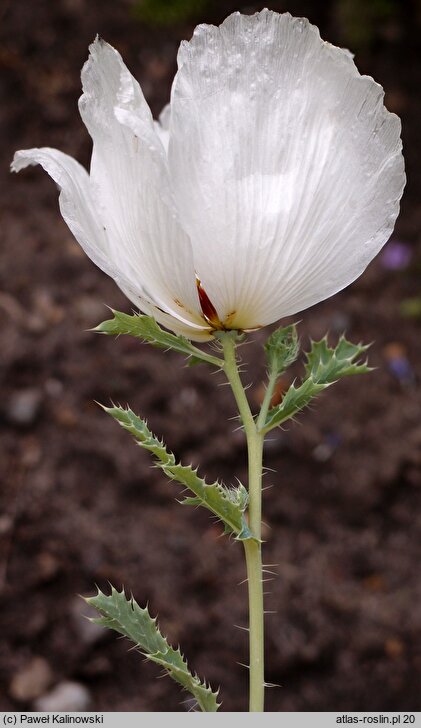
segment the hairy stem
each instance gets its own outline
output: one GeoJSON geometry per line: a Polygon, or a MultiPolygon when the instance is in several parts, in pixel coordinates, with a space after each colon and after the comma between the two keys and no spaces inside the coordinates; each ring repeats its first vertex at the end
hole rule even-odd
{"type": "Polygon", "coordinates": [[[249,493],[249,526],[255,540],[244,541],[247,572],[249,607],[250,695],[249,708],[250,712],[262,712],[264,708],[264,618],[261,541],[262,461],[264,435],[258,430],[251,411],[238,370],[236,358],[236,332],[227,332],[220,335],[224,354],[224,370],[233,392],[244,428],[247,440],[248,453],[249,493]]]}
{"type": "Polygon", "coordinates": [[[258,418],[256,424],[259,431],[263,429],[270,406],[278,376],[277,371],[271,371],[269,375],[268,382],[264,398],[258,418]]]}

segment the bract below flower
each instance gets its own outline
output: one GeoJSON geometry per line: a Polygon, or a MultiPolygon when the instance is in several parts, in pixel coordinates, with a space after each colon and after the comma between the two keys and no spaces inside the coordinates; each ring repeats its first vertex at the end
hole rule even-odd
{"type": "Polygon", "coordinates": [[[196,341],[210,339],[216,329],[255,329],[302,310],[338,292],[359,276],[388,239],[394,226],[405,181],[399,119],[383,107],[383,90],[372,78],[360,75],[349,52],[321,41],[317,28],[304,19],[266,10],[250,16],[233,13],[219,27],[198,25],[190,42],[182,42],[170,101],[156,123],[140,89],[116,50],[99,38],[90,46],[90,56],[82,71],[83,91],[79,110],[94,142],[90,174],[71,157],[49,147],[16,152],[12,168],[15,172],[31,164],[41,164],[60,187],[60,210],[68,226],[89,257],[114,280],[134,304],[173,331],[196,341]]]}

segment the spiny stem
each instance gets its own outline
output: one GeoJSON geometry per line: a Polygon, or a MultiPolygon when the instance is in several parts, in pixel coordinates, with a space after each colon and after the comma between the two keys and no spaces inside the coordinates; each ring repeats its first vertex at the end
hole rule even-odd
{"type": "Polygon", "coordinates": [[[257,421],[256,425],[258,430],[261,431],[264,427],[272,398],[275,386],[277,381],[278,375],[276,371],[271,370],[269,374],[267,387],[259,415],[257,421]]]}
{"type": "Polygon", "coordinates": [[[236,344],[237,332],[233,331],[227,332],[218,332],[218,337],[222,344],[224,356],[224,370],[233,392],[247,437],[256,433],[256,426],[254,420],[241,380],[238,369],[236,357],[236,344]]]}
{"type": "Polygon", "coordinates": [[[250,691],[249,712],[263,712],[264,708],[264,614],[261,545],[262,462],[264,435],[258,430],[249,405],[239,373],[236,358],[236,332],[219,333],[224,353],[224,370],[233,392],[244,428],[247,440],[248,452],[249,492],[249,526],[255,540],[249,539],[244,542],[247,572],[249,607],[250,691]]]}

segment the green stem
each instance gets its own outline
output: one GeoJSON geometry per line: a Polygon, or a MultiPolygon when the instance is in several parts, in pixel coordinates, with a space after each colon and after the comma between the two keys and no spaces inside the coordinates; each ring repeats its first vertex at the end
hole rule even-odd
{"type": "MultiPolygon", "coordinates": [[[[261,541],[262,461],[264,436],[257,428],[239,375],[236,358],[236,332],[227,332],[219,335],[223,348],[225,362],[224,370],[233,392],[244,428],[247,440],[248,454],[249,489],[249,525],[254,538],[244,541],[247,572],[249,607],[250,693],[249,712],[262,712],[264,708],[264,616],[261,541]]],[[[268,396],[267,408],[270,401],[268,396]]]]}
{"type": "Polygon", "coordinates": [[[277,371],[272,370],[269,374],[268,382],[264,398],[259,415],[257,421],[256,425],[258,430],[261,431],[264,427],[269,409],[273,394],[274,390],[278,377],[277,371]]]}

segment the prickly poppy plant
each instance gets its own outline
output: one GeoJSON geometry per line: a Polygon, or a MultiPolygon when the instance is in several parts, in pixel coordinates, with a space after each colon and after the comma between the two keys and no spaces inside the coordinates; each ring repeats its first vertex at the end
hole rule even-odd
{"type": "MultiPolygon", "coordinates": [[[[219,27],[198,25],[190,42],[181,43],[170,102],[155,122],[141,90],[114,48],[97,38],[82,72],[83,93],[78,107],[93,141],[90,173],[71,157],[50,147],[17,152],[11,168],[15,171],[40,163],[58,185],[61,215],[88,256],[114,280],[140,312],[130,315],[117,312],[95,330],[107,334],[127,334],[165,349],[174,348],[195,364],[202,363],[222,369],[231,386],[248,444],[249,474],[247,486],[227,487],[220,482],[206,483],[191,466],[180,465],[165,446],[129,408],[105,408],[151,455],[166,475],[190,492],[183,503],[206,508],[221,521],[225,532],[244,545],[249,593],[250,711],[264,710],[264,611],[262,581],[261,499],[263,442],[267,433],[299,414],[318,394],[342,377],[369,371],[364,355],[367,347],[341,339],[331,348],[325,338],[309,345],[302,380],[291,385],[279,405],[271,406],[276,381],[300,354],[296,325],[285,326],[272,333],[265,344],[268,378],[265,396],[259,414],[252,413],[239,373],[237,344],[250,332],[301,311],[343,289],[355,280],[387,241],[394,226],[405,181],[399,119],[384,108],[382,88],[370,77],[360,75],[349,52],[322,41],[317,29],[306,20],[265,10],[250,16],[233,13],[219,27]],[[214,341],[213,349],[206,351],[191,342],[214,341]]],[[[87,600],[98,609],[100,622],[132,640],[142,652],[191,693],[201,711],[217,711],[219,694],[189,669],[181,652],[170,647],[147,610],[114,588],[87,600]]]]}

